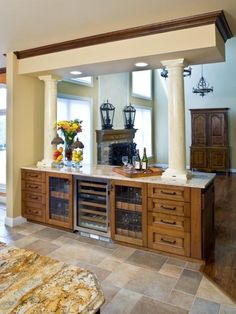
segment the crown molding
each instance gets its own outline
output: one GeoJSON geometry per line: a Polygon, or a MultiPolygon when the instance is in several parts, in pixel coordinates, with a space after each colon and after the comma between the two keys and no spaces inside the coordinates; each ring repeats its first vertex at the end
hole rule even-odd
{"type": "Polygon", "coordinates": [[[163,22],[146,25],[110,32],[95,35],[62,42],[43,46],[25,50],[19,51],[14,52],[18,59],[22,59],[67,50],[85,47],[100,44],[122,40],[145,36],[166,32],[202,26],[212,24],[216,25],[224,41],[225,41],[233,36],[226,19],[223,11],[222,10],[181,18],[163,22]]]}

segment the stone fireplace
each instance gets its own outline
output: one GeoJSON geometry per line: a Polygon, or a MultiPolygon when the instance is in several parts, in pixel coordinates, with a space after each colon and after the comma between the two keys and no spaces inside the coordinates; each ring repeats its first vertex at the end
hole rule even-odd
{"type": "Polygon", "coordinates": [[[105,130],[96,130],[97,154],[97,163],[105,165],[121,165],[122,163],[121,159],[123,155],[127,155],[130,159],[135,153],[136,145],[133,141],[135,135],[136,129],[116,129],[118,130],[110,129],[105,130]]]}

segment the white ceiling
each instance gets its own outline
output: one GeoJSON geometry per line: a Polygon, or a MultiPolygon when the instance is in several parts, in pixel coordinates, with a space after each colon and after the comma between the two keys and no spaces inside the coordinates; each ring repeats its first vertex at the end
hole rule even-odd
{"type": "Polygon", "coordinates": [[[26,49],[79,38],[106,32],[142,25],[189,16],[206,12],[214,11],[223,9],[232,32],[236,37],[236,0],[145,0],[121,0],[117,1],[113,0],[41,0],[0,0],[1,17],[0,18],[0,68],[5,66],[5,58],[2,54],[12,51],[18,51],[26,49]]]}

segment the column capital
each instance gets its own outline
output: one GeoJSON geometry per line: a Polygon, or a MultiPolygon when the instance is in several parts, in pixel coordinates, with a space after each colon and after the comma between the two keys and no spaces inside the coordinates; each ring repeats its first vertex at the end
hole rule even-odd
{"type": "Polygon", "coordinates": [[[53,81],[58,81],[62,79],[58,76],[54,75],[42,75],[44,76],[40,76],[38,77],[40,81],[41,80],[45,82],[48,81],[52,82],[53,81]]]}
{"type": "Polygon", "coordinates": [[[184,58],[178,58],[180,59],[165,60],[161,61],[161,64],[166,67],[168,68],[175,67],[186,67],[188,64],[184,58]]]}

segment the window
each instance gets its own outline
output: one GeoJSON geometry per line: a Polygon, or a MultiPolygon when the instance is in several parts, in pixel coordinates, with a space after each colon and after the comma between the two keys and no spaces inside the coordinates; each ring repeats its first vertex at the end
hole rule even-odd
{"type": "Polygon", "coordinates": [[[132,72],[132,95],[138,97],[148,99],[152,99],[152,74],[151,70],[145,70],[143,71],[138,71],[132,72]]]}
{"type": "Polygon", "coordinates": [[[84,158],[83,162],[87,164],[88,163],[92,163],[93,156],[92,141],[93,136],[92,135],[92,128],[93,124],[92,113],[92,99],[85,98],[69,95],[59,95],[57,102],[57,121],[78,119],[83,121],[82,124],[82,132],[78,134],[79,139],[84,145],[84,158]]]}
{"type": "Polygon", "coordinates": [[[139,149],[141,157],[142,159],[142,153],[145,146],[146,148],[146,152],[148,157],[152,157],[152,109],[148,107],[135,106],[136,112],[134,128],[137,129],[135,136],[134,141],[137,145],[137,149],[139,149]]]}
{"type": "Polygon", "coordinates": [[[91,76],[87,76],[89,77],[80,77],[70,78],[68,81],[83,85],[89,86],[92,87],[93,85],[93,77],[91,76]]]}
{"type": "Polygon", "coordinates": [[[0,191],[5,191],[6,181],[6,85],[2,84],[0,84],[0,191]]]}

